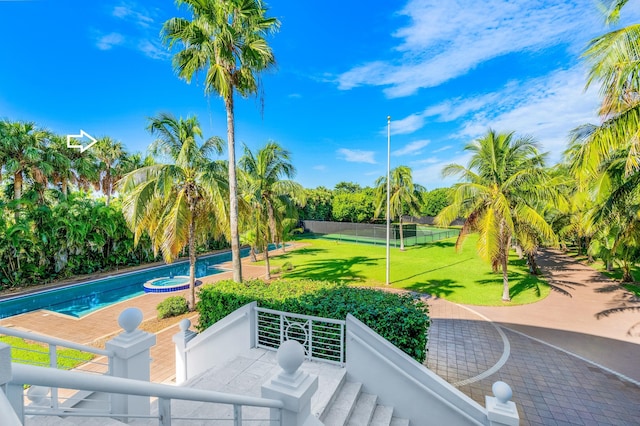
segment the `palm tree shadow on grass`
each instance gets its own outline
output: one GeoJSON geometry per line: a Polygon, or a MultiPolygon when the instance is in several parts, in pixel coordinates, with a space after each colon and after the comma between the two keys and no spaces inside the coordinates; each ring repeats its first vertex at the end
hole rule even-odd
{"type": "Polygon", "coordinates": [[[354,265],[363,266],[376,266],[378,258],[373,258],[362,256],[355,256],[350,258],[336,259],[328,259],[306,262],[304,266],[297,267],[292,271],[285,274],[284,278],[303,278],[316,280],[337,281],[363,281],[365,276],[352,270],[354,265]]]}
{"type": "MultiPolygon", "coordinates": [[[[526,291],[533,291],[536,297],[541,298],[541,288],[544,286],[549,286],[553,290],[553,286],[547,283],[536,276],[528,273],[521,273],[510,271],[508,275],[509,281],[509,288],[510,286],[509,294],[512,299],[516,296],[526,291]]],[[[502,274],[495,274],[495,279],[476,280],[477,284],[494,284],[498,282],[502,283],[502,274]]],[[[557,290],[571,297],[570,293],[563,289],[560,288],[557,290]]]]}
{"type": "Polygon", "coordinates": [[[424,282],[420,282],[412,285],[406,288],[406,289],[414,291],[421,293],[425,293],[431,295],[432,297],[443,298],[450,295],[455,291],[454,289],[464,287],[461,285],[455,285],[456,281],[451,279],[442,279],[440,280],[428,280],[424,282]]]}
{"type": "MultiPolygon", "coordinates": [[[[280,250],[277,251],[278,256],[277,259],[282,260],[291,260],[294,256],[297,257],[301,256],[308,255],[314,256],[320,253],[325,253],[329,250],[326,249],[309,247],[303,247],[305,248],[300,248],[293,251],[289,251],[284,253],[280,250]]],[[[268,256],[271,257],[271,254],[268,256]]]]}

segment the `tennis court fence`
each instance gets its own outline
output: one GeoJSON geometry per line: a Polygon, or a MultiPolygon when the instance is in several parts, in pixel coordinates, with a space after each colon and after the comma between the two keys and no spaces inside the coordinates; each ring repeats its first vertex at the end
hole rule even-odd
{"type": "MultiPolygon", "coordinates": [[[[305,232],[313,233],[324,238],[340,241],[381,245],[386,245],[386,225],[365,223],[338,222],[307,220],[303,220],[302,224],[305,232]]],[[[459,229],[446,228],[440,228],[412,223],[404,223],[403,228],[404,246],[411,246],[433,242],[453,237],[457,237],[459,233],[459,229]]],[[[400,247],[400,233],[399,224],[391,224],[390,235],[390,245],[393,247],[400,247]]]]}

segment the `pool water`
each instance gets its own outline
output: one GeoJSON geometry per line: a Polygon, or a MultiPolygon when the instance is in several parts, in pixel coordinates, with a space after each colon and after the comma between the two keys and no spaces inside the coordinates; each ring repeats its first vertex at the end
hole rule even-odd
{"type": "MultiPolygon", "coordinates": [[[[43,309],[79,318],[109,305],[123,301],[136,296],[144,294],[143,284],[155,278],[172,277],[189,274],[189,261],[182,261],[175,263],[101,279],[21,296],[17,296],[0,301],[0,318],[4,318],[22,313],[43,309]]],[[[213,275],[224,272],[214,266],[231,260],[231,251],[202,257],[197,260],[195,274],[197,278],[213,275]]],[[[242,258],[248,255],[249,249],[245,249],[241,251],[242,258]]]]}
{"type": "Polygon", "coordinates": [[[170,287],[182,284],[184,284],[188,283],[189,278],[187,277],[181,277],[177,278],[164,278],[152,280],[152,282],[153,286],[160,287],[170,287]]]}

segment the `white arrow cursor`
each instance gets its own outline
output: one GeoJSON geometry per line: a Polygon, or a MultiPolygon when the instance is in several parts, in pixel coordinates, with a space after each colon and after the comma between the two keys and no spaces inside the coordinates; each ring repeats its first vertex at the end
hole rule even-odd
{"type": "Polygon", "coordinates": [[[97,143],[97,140],[83,130],[81,129],[79,135],[67,135],[67,148],[74,148],[79,149],[81,153],[82,153],[88,149],[96,143],[97,143]],[[72,138],[77,138],[81,139],[85,137],[87,138],[92,142],[85,146],[72,143],[72,138]]]}

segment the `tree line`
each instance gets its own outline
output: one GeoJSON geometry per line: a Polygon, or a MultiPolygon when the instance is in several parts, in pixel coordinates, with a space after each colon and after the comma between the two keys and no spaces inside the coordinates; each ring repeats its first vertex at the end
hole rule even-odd
{"type": "MultiPolygon", "coordinates": [[[[305,189],[293,180],[295,172],[290,153],[273,140],[254,152],[244,146],[241,158],[236,162],[234,132],[234,92],[245,97],[259,92],[257,74],[275,63],[265,37],[278,28],[278,21],[268,17],[262,3],[251,0],[238,9],[235,1],[183,1],[192,19],[176,18],[166,22],[162,33],[166,45],[180,48],[172,60],[179,77],[189,82],[199,71],[205,74],[205,94],[218,93],[223,100],[227,114],[227,160],[221,158],[225,144],[218,136],[205,139],[196,117],[183,118],[164,113],[149,119],[147,129],[155,138],[148,157],[127,153],[122,144],[106,137],[85,153],[67,148],[66,139],[26,121],[0,121],[0,209],[0,281],[4,288],[162,258],[168,262],[185,253],[193,266],[197,252],[224,245],[232,246],[235,281],[242,279],[239,257],[240,244],[249,244],[253,253],[264,252],[268,272],[268,244],[285,242],[299,218],[361,222],[380,219],[386,210],[386,175],[377,180],[372,188],[342,181],[332,190],[325,188],[305,189]],[[94,198],[92,191],[103,193],[103,199],[94,198]]],[[[409,166],[399,166],[391,172],[390,212],[399,221],[403,214],[437,215],[436,222],[445,227],[456,217],[466,218],[456,245],[460,247],[468,233],[479,233],[477,252],[504,276],[503,300],[509,300],[508,257],[512,247],[527,258],[532,273],[536,273],[535,255],[540,246],[576,247],[590,257],[602,259],[608,267],[621,266],[624,281],[631,281],[639,250],[640,108],[637,48],[640,41],[633,25],[606,34],[593,40],[584,54],[589,67],[587,86],[601,84],[600,124],[586,124],[573,131],[562,162],[548,166],[536,140],[511,132],[490,130],[463,148],[472,155],[468,165],[449,164],[443,171],[444,176],[458,176],[460,184],[430,191],[414,183],[409,166]]],[[[627,1],[606,1],[607,21],[615,21],[627,1]]]]}

